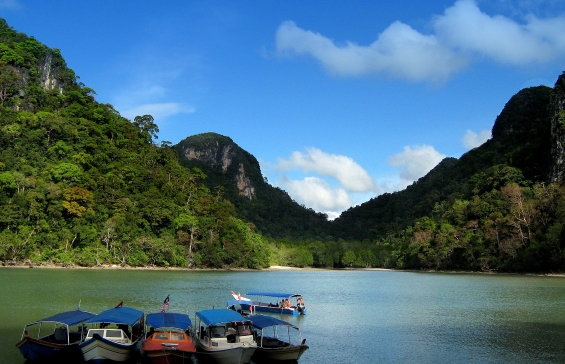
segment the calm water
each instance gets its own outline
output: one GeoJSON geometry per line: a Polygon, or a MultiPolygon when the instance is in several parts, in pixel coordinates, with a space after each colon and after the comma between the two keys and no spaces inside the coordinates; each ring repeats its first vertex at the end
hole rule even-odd
{"type": "Polygon", "coordinates": [[[251,290],[290,291],[304,294],[308,315],[301,317],[285,317],[301,327],[310,349],[302,357],[299,364],[335,363],[565,363],[565,278],[504,275],[411,273],[388,271],[279,271],[257,272],[207,272],[33,269],[0,268],[0,363],[25,363],[15,347],[25,323],[62,311],[74,309],[80,300],[82,309],[97,313],[122,301],[129,306],[148,312],[158,311],[164,298],[170,293],[171,309],[188,309],[193,319],[196,310],[224,307],[231,290],[244,293],[251,290]]]}

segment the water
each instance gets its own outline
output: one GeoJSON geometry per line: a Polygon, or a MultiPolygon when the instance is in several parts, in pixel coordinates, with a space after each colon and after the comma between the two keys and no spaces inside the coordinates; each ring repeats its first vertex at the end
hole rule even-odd
{"type": "Polygon", "coordinates": [[[300,326],[310,348],[301,358],[300,364],[342,363],[565,363],[565,278],[507,275],[418,273],[387,271],[267,271],[260,272],[89,270],[0,268],[0,363],[25,363],[15,347],[27,322],[77,307],[80,300],[82,309],[97,313],[124,300],[125,304],[148,313],[159,311],[164,298],[170,294],[171,309],[188,310],[193,319],[195,311],[214,307],[222,309],[231,297],[229,292],[266,291],[296,292],[304,295],[309,314],[300,317],[280,316],[300,326]]]}

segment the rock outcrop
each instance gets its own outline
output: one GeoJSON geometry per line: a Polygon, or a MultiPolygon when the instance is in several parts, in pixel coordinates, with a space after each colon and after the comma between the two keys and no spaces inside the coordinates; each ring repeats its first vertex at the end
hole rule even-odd
{"type": "MultiPolygon", "coordinates": [[[[181,158],[190,163],[195,161],[215,171],[219,172],[232,181],[239,194],[251,200],[255,197],[255,186],[252,180],[252,175],[261,174],[259,164],[253,156],[243,150],[230,138],[214,133],[204,133],[187,138],[178,144],[177,149],[181,158]]],[[[204,171],[209,174],[211,171],[204,171]]]]}
{"type": "Polygon", "coordinates": [[[550,182],[563,182],[565,177],[565,71],[558,79],[552,92],[549,107],[551,122],[551,148],[552,164],[549,179],[550,182]]]}

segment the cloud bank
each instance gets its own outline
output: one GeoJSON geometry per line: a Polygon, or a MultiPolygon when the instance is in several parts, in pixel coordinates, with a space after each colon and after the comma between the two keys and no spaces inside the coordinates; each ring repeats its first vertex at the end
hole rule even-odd
{"type": "Polygon", "coordinates": [[[331,177],[338,181],[346,190],[353,192],[365,192],[375,190],[375,183],[365,170],[352,159],[346,156],[338,155],[328,154],[316,148],[307,148],[306,153],[298,152],[293,152],[289,160],[279,159],[277,169],[284,170],[300,169],[305,173],[313,172],[322,176],[331,177]]]}
{"type": "Polygon", "coordinates": [[[305,152],[294,151],[288,159],[279,159],[274,168],[284,175],[277,183],[293,197],[297,202],[305,205],[319,212],[326,213],[330,219],[336,218],[344,210],[354,205],[355,196],[362,194],[375,195],[377,189],[374,181],[365,170],[350,157],[326,153],[316,148],[306,148],[305,152]],[[290,179],[286,173],[290,171],[300,171],[308,176],[302,179],[290,179]]]}
{"type": "Polygon", "coordinates": [[[489,139],[491,138],[491,130],[483,130],[478,134],[470,130],[467,130],[465,135],[463,136],[462,141],[463,145],[469,150],[477,147],[481,145],[489,139]]]}
{"type": "Polygon", "coordinates": [[[407,187],[419,178],[424,176],[430,171],[442,160],[446,157],[446,156],[436,151],[434,147],[426,145],[422,145],[413,147],[405,146],[403,151],[388,158],[388,163],[392,166],[397,167],[400,171],[400,177],[401,181],[398,189],[402,189],[407,187]]]}
{"type": "Polygon", "coordinates": [[[434,34],[422,34],[408,25],[397,21],[384,30],[372,44],[365,46],[347,41],[345,46],[339,46],[332,40],[318,33],[300,28],[293,21],[285,21],[278,28],[275,35],[276,49],[279,55],[299,54],[311,56],[319,61],[327,71],[340,76],[359,76],[373,74],[380,74],[415,82],[427,81],[436,82],[444,82],[452,75],[478,59],[483,58],[490,59],[500,63],[522,66],[534,63],[547,63],[565,55],[565,16],[541,19],[529,14],[523,24],[503,16],[491,16],[482,12],[473,0],[460,0],[432,20],[434,34]]]}
{"type": "Polygon", "coordinates": [[[319,212],[326,213],[330,219],[338,217],[341,212],[351,207],[383,192],[391,192],[403,189],[427,173],[441,161],[445,156],[430,146],[423,145],[414,147],[406,146],[403,151],[390,157],[387,163],[399,169],[399,178],[376,181],[362,167],[349,157],[341,155],[328,154],[316,148],[307,148],[305,152],[294,151],[288,159],[279,159],[274,168],[284,175],[275,183],[288,192],[298,203],[303,204],[319,212]],[[291,179],[286,172],[298,170],[309,175],[302,179],[291,179]]]}

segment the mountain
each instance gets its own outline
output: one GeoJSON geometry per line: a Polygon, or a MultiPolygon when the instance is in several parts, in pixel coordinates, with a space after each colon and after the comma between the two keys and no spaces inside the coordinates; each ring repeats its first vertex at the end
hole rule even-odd
{"type": "Polygon", "coordinates": [[[459,158],[446,158],[426,175],[402,191],[384,194],[342,213],[332,224],[332,234],[338,237],[360,239],[382,239],[388,235],[401,230],[412,224],[418,218],[431,214],[436,204],[451,203],[456,199],[468,196],[472,193],[470,182],[472,176],[486,172],[493,166],[504,165],[519,169],[523,173],[523,177],[530,181],[547,181],[551,165],[550,120],[548,106],[553,89],[543,86],[523,89],[509,100],[496,120],[492,129],[492,138],[479,147],[469,151],[459,158]]]}
{"type": "Polygon", "coordinates": [[[181,164],[188,168],[198,168],[204,172],[207,177],[204,182],[211,190],[220,187],[225,197],[231,201],[235,206],[239,216],[243,219],[253,223],[261,234],[267,237],[300,239],[312,238],[323,239],[329,226],[326,215],[300,205],[296,202],[283,190],[272,186],[266,182],[262,175],[259,164],[255,157],[238,146],[231,138],[214,133],[205,133],[188,137],[175,145],[181,164]]]}
{"type": "Polygon", "coordinates": [[[238,218],[232,203],[208,189],[201,181],[202,172],[181,167],[174,149],[166,145],[159,147],[152,142],[159,129],[150,115],[136,116],[133,122],[123,117],[110,105],[97,102],[93,90],[78,82],[75,73],[67,67],[59,51],[47,47],[36,40],[10,28],[4,19],[0,19],[0,261],[12,262],[27,260],[31,264],[49,262],[59,264],[99,265],[112,264],[139,266],[242,267],[257,268],[269,266],[271,249],[263,239],[249,224],[238,218]]]}
{"type": "Polygon", "coordinates": [[[226,136],[208,133],[188,137],[172,148],[169,142],[157,147],[153,140],[159,130],[151,115],[140,115],[129,121],[110,105],[96,102],[95,91],[78,82],[75,73],[67,67],[59,52],[11,28],[0,18],[0,262],[27,261],[31,264],[46,262],[90,266],[112,264],[143,266],[237,267],[260,268],[270,264],[329,267],[370,267],[538,272],[565,272],[565,121],[565,73],[559,77],[554,88],[538,87],[524,89],[511,98],[495,121],[491,140],[457,158],[446,158],[431,171],[403,191],[383,195],[350,209],[332,223],[323,215],[296,203],[285,191],[267,184],[255,157],[226,136]]]}

